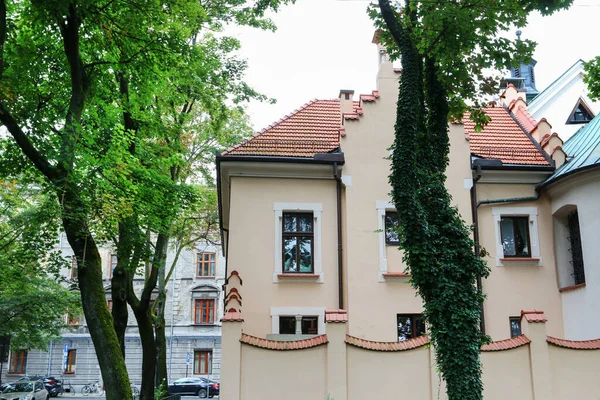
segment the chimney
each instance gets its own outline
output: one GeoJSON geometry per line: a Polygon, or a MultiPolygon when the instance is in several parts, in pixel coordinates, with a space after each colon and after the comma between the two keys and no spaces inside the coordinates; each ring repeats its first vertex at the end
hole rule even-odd
{"type": "Polygon", "coordinates": [[[353,113],[354,111],[353,104],[353,100],[354,90],[349,90],[341,89],[339,93],[339,97],[341,106],[341,110],[342,114],[349,113],[353,113]]]}
{"type": "Polygon", "coordinates": [[[390,61],[389,56],[385,47],[380,43],[379,38],[379,31],[375,31],[373,38],[372,43],[376,44],[377,48],[377,53],[378,71],[376,79],[376,85],[378,92],[383,90],[382,86],[385,84],[384,80],[388,79],[392,79],[396,82],[398,77],[394,69],[393,63],[390,61]]]}

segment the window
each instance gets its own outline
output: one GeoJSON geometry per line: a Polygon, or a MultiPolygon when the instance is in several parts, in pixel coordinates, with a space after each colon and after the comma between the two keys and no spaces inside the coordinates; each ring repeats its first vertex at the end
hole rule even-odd
{"type": "Polygon", "coordinates": [[[109,312],[112,312],[113,301],[111,300],[107,300],[107,305],[109,312]]]}
{"type": "Polygon", "coordinates": [[[397,314],[397,325],[398,341],[403,341],[423,335],[425,332],[425,326],[423,318],[420,314],[397,314]]]}
{"type": "Polygon", "coordinates": [[[214,324],[215,312],[215,300],[211,299],[197,299],[195,301],[194,324],[214,324]]]}
{"type": "Polygon", "coordinates": [[[529,238],[529,218],[527,217],[501,216],[501,232],[504,257],[531,257],[530,243],[529,238]]]}
{"type": "Polygon", "coordinates": [[[74,314],[68,313],[66,317],[67,325],[72,326],[76,326],[80,325],[80,318],[78,315],[74,314]]]}
{"type": "Polygon", "coordinates": [[[588,122],[592,120],[595,116],[593,112],[589,109],[581,97],[577,103],[575,107],[567,120],[567,124],[583,124],[588,122]]]}
{"type": "Polygon", "coordinates": [[[282,240],[283,246],[283,273],[313,273],[314,234],[313,225],[313,213],[301,213],[283,212],[283,219],[282,240]]]}
{"type": "Polygon", "coordinates": [[[76,349],[71,349],[67,351],[67,356],[65,368],[64,374],[73,374],[75,373],[76,363],[76,349]]]}
{"type": "Polygon", "coordinates": [[[298,332],[303,335],[318,335],[318,316],[279,316],[279,334],[295,334],[298,332]]]}
{"type": "Polygon", "coordinates": [[[215,277],[215,253],[197,253],[197,277],[215,277]]]}
{"type": "Polygon", "coordinates": [[[71,256],[71,264],[70,279],[75,280],[79,277],[78,276],[77,261],[75,255],[71,256]]]}
{"type": "Polygon", "coordinates": [[[522,334],[521,323],[521,317],[509,317],[511,337],[513,337],[518,336],[522,334]]]}
{"type": "Polygon", "coordinates": [[[387,245],[398,245],[400,240],[398,231],[399,225],[398,213],[394,211],[386,211],[385,216],[385,241],[387,245]]]}
{"type": "Polygon", "coordinates": [[[573,269],[574,284],[577,285],[585,283],[585,273],[584,269],[583,256],[579,224],[578,211],[576,210],[567,215],[567,224],[569,237],[568,238],[570,244],[571,262],[573,269]]]}
{"type": "Polygon", "coordinates": [[[194,374],[207,375],[212,373],[212,351],[200,350],[194,350],[194,374]]]}
{"type": "Polygon", "coordinates": [[[25,374],[26,372],[27,354],[27,350],[17,350],[12,352],[10,360],[9,373],[16,374],[25,374]]]}
{"type": "Polygon", "coordinates": [[[113,254],[111,254],[110,259],[110,264],[109,277],[112,278],[114,269],[116,268],[118,261],[117,255],[113,254]]]}

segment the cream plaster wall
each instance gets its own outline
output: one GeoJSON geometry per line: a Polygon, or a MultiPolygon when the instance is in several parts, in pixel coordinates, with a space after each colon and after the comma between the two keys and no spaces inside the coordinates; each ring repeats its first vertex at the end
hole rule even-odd
{"type": "MultiPolygon", "coordinates": [[[[486,259],[491,275],[483,281],[483,289],[487,297],[484,304],[484,312],[486,316],[486,332],[495,340],[510,338],[509,316],[519,316],[522,309],[543,309],[549,320],[547,328],[551,336],[563,337],[562,306],[557,285],[557,278],[553,245],[553,224],[550,199],[547,195],[542,195],[538,201],[487,205],[480,206],[478,212],[481,245],[486,249],[489,255],[486,259]],[[496,228],[491,208],[515,208],[538,208],[538,231],[542,265],[505,262],[503,266],[498,266],[496,260],[496,228]]],[[[478,200],[533,196],[535,193],[533,185],[479,183],[477,187],[478,200]]]]}
{"type": "Polygon", "coordinates": [[[236,269],[244,282],[240,289],[243,300],[242,312],[246,321],[245,332],[251,335],[262,337],[271,332],[270,307],[321,307],[325,309],[337,309],[337,244],[336,215],[336,186],[334,180],[294,179],[230,177],[230,197],[231,207],[229,223],[229,247],[228,273],[236,269]],[[275,202],[292,203],[320,203],[322,207],[322,255],[323,283],[309,282],[301,282],[291,279],[285,282],[273,283],[273,275],[275,268],[275,219],[274,206],[275,202]]]}
{"type": "Polygon", "coordinates": [[[484,389],[484,398],[487,400],[504,400],[508,398],[512,400],[533,400],[532,392],[531,388],[532,384],[531,372],[530,351],[529,346],[524,346],[511,350],[492,352],[485,352],[481,353],[484,389]]]}
{"type": "Polygon", "coordinates": [[[553,345],[549,345],[548,349],[550,357],[550,366],[552,374],[554,378],[552,387],[554,392],[554,399],[559,400],[597,400],[600,396],[600,381],[598,378],[598,365],[600,354],[600,350],[575,350],[558,347],[553,345]]]}
{"type": "MultiPolygon", "coordinates": [[[[595,169],[565,178],[549,187],[548,191],[552,199],[552,215],[567,207],[576,206],[578,211],[586,282],[586,286],[570,291],[565,291],[561,294],[564,316],[564,326],[565,338],[573,340],[586,340],[600,338],[600,318],[590,318],[591,315],[600,316],[600,247],[597,240],[600,223],[600,172],[595,169]]],[[[556,255],[560,261],[557,265],[557,269],[564,275],[568,275],[570,268],[570,255],[566,255],[563,251],[556,255]]],[[[565,249],[569,246],[557,246],[557,252],[565,249]]],[[[568,277],[562,277],[564,281],[568,277]]]]}
{"type": "Polygon", "coordinates": [[[326,388],[326,347],[322,346],[315,348],[290,352],[286,351],[271,351],[244,345],[242,349],[241,378],[241,393],[240,400],[292,400],[325,399],[327,395],[326,388]]]}

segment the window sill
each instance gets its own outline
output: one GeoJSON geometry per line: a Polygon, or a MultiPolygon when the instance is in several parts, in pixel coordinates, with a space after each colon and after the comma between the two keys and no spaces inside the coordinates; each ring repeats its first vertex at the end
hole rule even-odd
{"type": "Polygon", "coordinates": [[[16,376],[24,376],[27,374],[24,372],[9,372],[11,371],[7,372],[7,375],[16,376]]]}
{"type": "Polygon", "coordinates": [[[412,275],[401,272],[387,272],[382,274],[382,278],[383,277],[385,281],[392,280],[407,280],[411,278],[411,276],[412,275]]]}
{"type": "Polygon", "coordinates": [[[526,257],[509,257],[507,258],[499,258],[500,262],[498,266],[541,266],[540,262],[541,260],[540,258],[526,257]]]}
{"type": "Polygon", "coordinates": [[[213,323],[194,323],[189,326],[204,327],[213,327],[218,325],[214,323],[213,323]]]}
{"type": "Polygon", "coordinates": [[[565,292],[572,291],[577,289],[582,288],[586,286],[586,283],[580,283],[582,284],[578,284],[562,288],[559,289],[559,292],[565,292]]]}
{"type": "Polygon", "coordinates": [[[197,276],[194,278],[199,279],[214,279],[217,277],[213,276],[197,276]]]}
{"type": "Polygon", "coordinates": [[[75,375],[75,372],[66,372],[65,370],[64,375],[75,375]]]}
{"type": "Polygon", "coordinates": [[[321,283],[323,282],[323,278],[322,274],[308,273],[276,273],[274,276],[274,283],[287,282],[314,282],[321,283]]]}

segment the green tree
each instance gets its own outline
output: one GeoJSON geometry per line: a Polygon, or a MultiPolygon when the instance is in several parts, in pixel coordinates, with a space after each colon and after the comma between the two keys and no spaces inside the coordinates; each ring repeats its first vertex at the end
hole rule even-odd
{"type": "MultiPolygon", "coordinates": [[[[512,0],[432,1],[406,0],[402,3],[379,0],[377,6],[370,7],[369,13],[381,30],[379,39],[387,46],[391,55],[400,59],[402,64],[390,179],[393,200],[399,213],[401,246],[405,253],[405,260],[412,276],[412,284],[422,299],[439,370],[446,383],[448,398],[452,400],[483,399],[479,352],[483,337],[479,329],[480,309],[484,296],[476,288],[477,277],[486,277],[489,271],[473,250],[474,245],[468,228],[455,208],[445,187],[445,174],[449,151],[448,118],[462,118],[467,102],[479,99],[482,82],[486,83],[484,68],[502,69],[524,59],[530,58],[534,43],[527,41],[514,42],[498,37],[498,33],[515,25],[519,27],[525,26],[528,13],[535,9],[547,14],[570,5],[572,0],[512,0]]],[[[486,122],[480,110],[473,109],[471,114],[481,125],[486,122]]]]}
{"type": "MultiPolygon", "coordinates": [[[[181,151],[168,146],[177,142],[161,119],[166,114],[163,105],[178,107],[203,98],[213,114],[225,103],[228,91],[230,101],[242,100],[258,95],[239,80],[245,65],[228,56],[239,44],[230,38],[215,38],[200,33],[218,30],[226,23],[240,23],[263,28],[272,28],[270,21],[262,18],[266,10],[275,10],[287,0],[198,2],[194,0],[162,1],[140,0],[16,1],[0,0],[0,121],[9,132],[11,140],[1,136],[3,163],[11,163],[15,177],[18,171],[41,178],[39,185],[42,190],[53,195],[64,232],[77,260],[82,306],[96,351],[108,399],[128,400],[132,397],[120,343],[128,302],[142,326],[140,332],[147,349],[150,294],[157,281],[159,268],[164,267],[169,226],[173,218],[197,197],[189,186],[178,185],[168,174],[180,165],[181,151]],[[120,259],[112,283],[114,308],[112,317],[106,306],[98,245],[115,242],[120,259]],[[131,295],[129,284],[132,273],[143,260],[151,260],[152,266],[148,281],[139,299],[131,295]],[[157,234],[154,244],[140,240],[157,234]]],[[[146,399],[152,391],[148,389],[142,393],[146,399]]]]}

